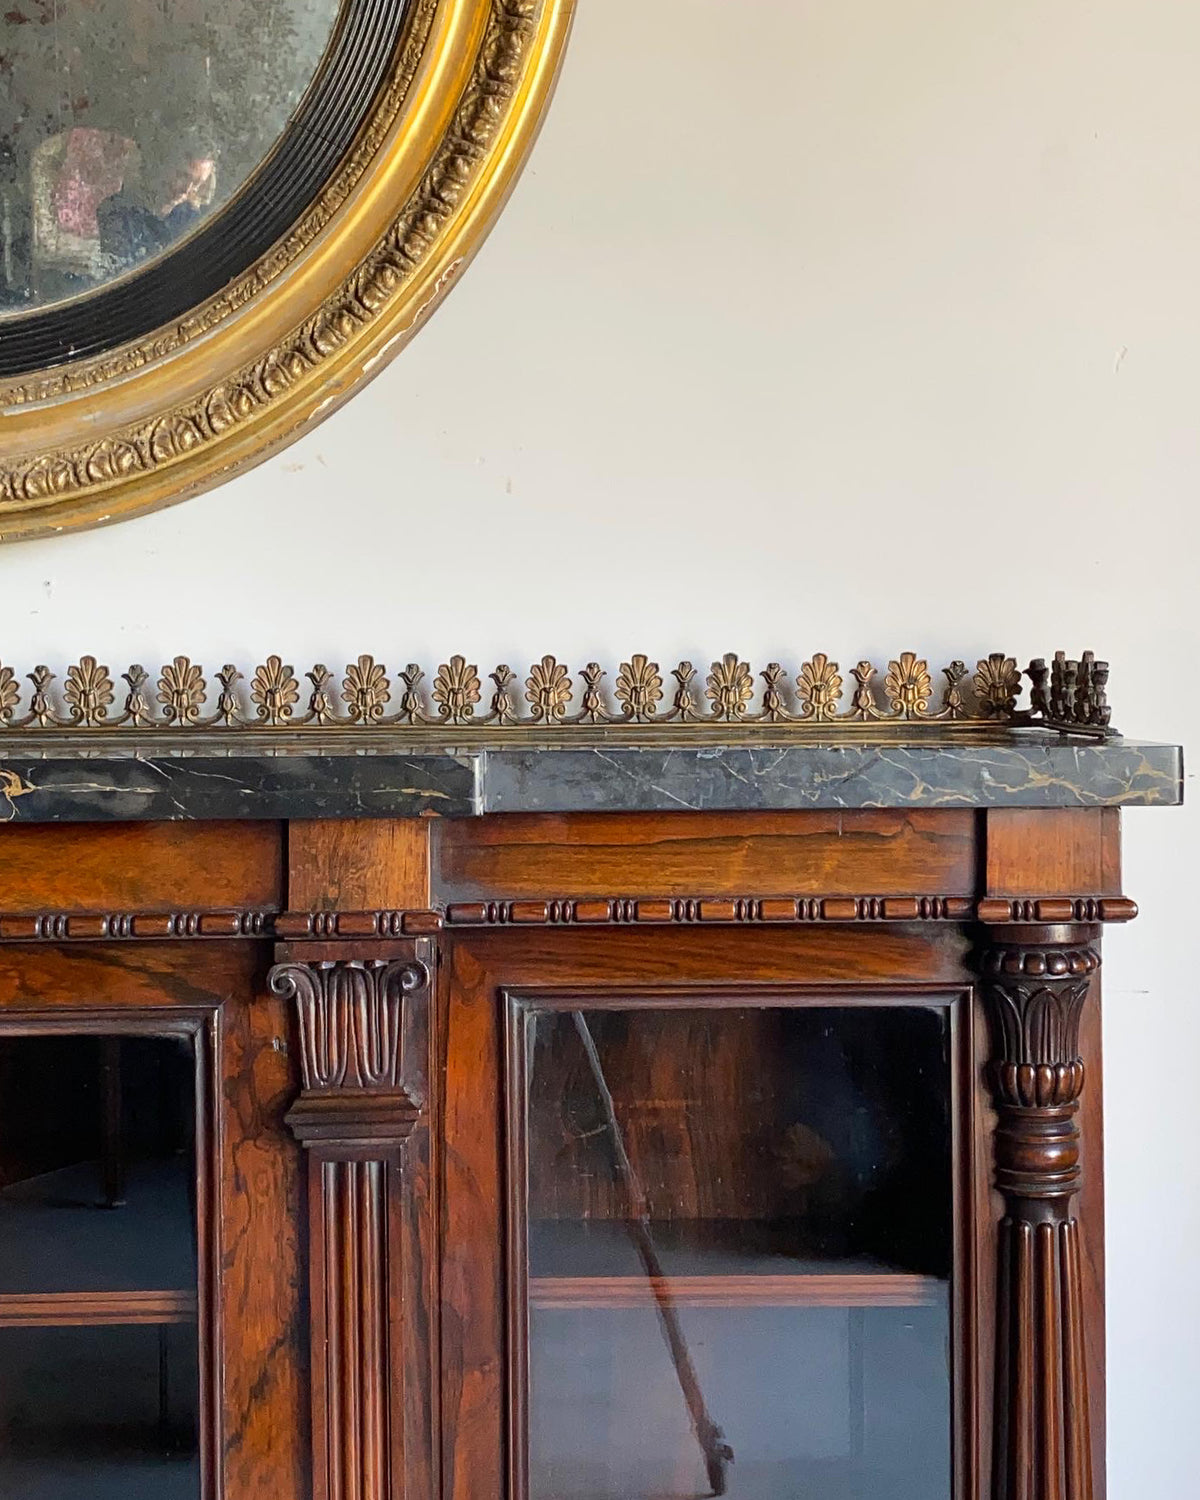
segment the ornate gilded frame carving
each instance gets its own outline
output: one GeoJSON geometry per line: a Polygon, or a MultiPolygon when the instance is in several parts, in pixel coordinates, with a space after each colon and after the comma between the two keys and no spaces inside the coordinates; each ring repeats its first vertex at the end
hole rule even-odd
{"type": "Polygon", "coordinates": [[[96,357],[0,384],[0,540],[47,535],[135,516],[190,497],[263,458],[329,414],[410,339],[460,274],[497,216],[526,158],[554,87],[575,0],[412,0],[387,85],[376,99],[353,147],[312,206],[270,252],[208,302],[153,335],[96,357]]]}

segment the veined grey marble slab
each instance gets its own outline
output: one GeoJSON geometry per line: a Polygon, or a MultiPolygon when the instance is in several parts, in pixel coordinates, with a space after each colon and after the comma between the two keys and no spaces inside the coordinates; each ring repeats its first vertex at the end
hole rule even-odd
{"type": "Polygon", "coordinates": [[[51,754],[35,760],[6,757],[0,745],[0,821],[38,822],[155,821],[218,819],[366,818],[409,817],[430,814],[470,817],[479,806],[474,758],[448,755],[284,755],[258,754],[59,757],[51,754]]]}
{"type": "Polygon", "coordinates": [[[513,812],[835,809],[921,807],[1074,807],[1176,805],[1182,801],[1182,754],[1181,747],[1120,741],[1086,743],[1053,737],[1013,737],[990,743],[902,742],[888,743],[794,744],[782,747],[526,750],[488,751],[481,781],[484,813],[513,812]]]}
{"type": "Polygon", "coordinates": [[[462,817],[511,812],[852,809],[859,808],[1172,806],[1182,802],[1182,750],[1176,746],[1115,740],[1100,744],[1029,732],[958,740],[923,738],[775,745],[591,745],[409,750],[386,744],[303,749],[262,739],[219,749],[58,745],[0,746],[0,822],[71,822],[252,818],[462,817]]]}

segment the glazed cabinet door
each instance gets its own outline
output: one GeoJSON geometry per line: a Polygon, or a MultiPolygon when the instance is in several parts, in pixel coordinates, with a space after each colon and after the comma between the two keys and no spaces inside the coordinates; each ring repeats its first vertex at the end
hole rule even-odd
{"type": "Polygon", "coordinates": [[[308,1463],[299,1241],[300,1151],[285,1131],[283,1115],[295,1092],[285,1005],[261,990],[262,966],[252,949],[209,945],[203,949],[5,949],[0,970],[0,1494],[28,1500],[106,1500],[145,1495],[160,1500],[249,1500],[252,1495],[302,1496],[308,1463]]]}
{"type": "Polygon", "coordinates": [[[968,1495],[969,1288],[971,1029],[964,986],[935,978],[944,958],[932,944],[893,939],[891,955],[839,954],[836,934],[747,941],[744,934],[539,936],[532,954],[519,937],[461,948],[446,992],[444,1426],[448,1500],[638,1500],[726,1495],[752,1500],[950,1500],[968,1495]]]}

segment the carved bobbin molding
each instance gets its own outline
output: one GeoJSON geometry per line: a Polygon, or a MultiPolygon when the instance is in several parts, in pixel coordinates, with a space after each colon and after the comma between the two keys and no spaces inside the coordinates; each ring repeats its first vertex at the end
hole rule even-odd
{"type": "Polygon", "coordinates": [[[1072,1205],[1080,1184],[1080,1133],[1076,1115],[1085,1080],[1079,1045],[1080,1021],[1100,959],[1093,942],[1097,930],[1075,926],[1011,928],[994,934],[980,964],[994,1038],[991,1076],[998,1116],[995,1145],[996,1181],[1007,1209],[999,1233],[998,1318],[994,1500],[1093,1500],[1080,1242],[1072,1205]]]}
{"type": "Polygon", "coordinates": [[[418,941],[404,958],[280,963],[270,973],[271,990],[296,1001],[303,1089],[287,1120],[309,1153],[310,1269],[314,1500],[394,1500],[403,1493],[405,1366],[400,1309],[407,1304],[401,1214],[394,1211],[406,1191],[408,1141],[423,1125],[428,1073],[428,1011],[430,980],[427,947],[418,941]]]}

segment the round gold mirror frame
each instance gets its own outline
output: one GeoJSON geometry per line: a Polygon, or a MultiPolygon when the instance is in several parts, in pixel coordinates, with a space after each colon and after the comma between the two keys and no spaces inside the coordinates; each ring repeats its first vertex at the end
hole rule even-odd
{"type": "Polygon", "coordinates": [[[493,224],[524,163],[550,98],[567,37],[575,0],[412,0],[389,78],[349,153],[309,210],[266,256],[207,303],[151,336],[97,357],[0,383],[0,541],[48,535],[134,517],[182,500],[261,460],[327,416],[403,347],[448,290],[493,224]]]}

